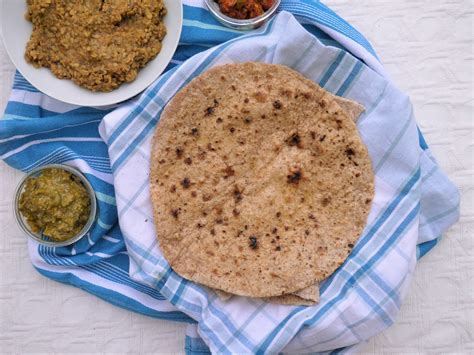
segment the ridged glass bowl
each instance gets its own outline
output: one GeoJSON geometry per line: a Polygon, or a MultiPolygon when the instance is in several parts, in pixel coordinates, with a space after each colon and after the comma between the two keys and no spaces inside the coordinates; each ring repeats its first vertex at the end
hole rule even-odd
{"type": "Polygon", "coordinates": [[[91,185],[85,176],[78,170],[69,166],[61,164],[50,164],[32,170],[22,178],[16,189],[13,202],[13,208],[17,223],[24,233],[31,239],[39,243],[47,246],[58,247],[70,245],[79,240],[87,234],[95,221],[97,213],[97,203],[95,193],[91,185]],[[85,188],[90,198],[90,214],[86,223],[79,233],[70,237],[69,239],[62,241],[55,241],[40,233],[33,232],[29,226],[25,218],[21,213],[19,209],[19,204],[20,198],[25,188],[25,185],[29,178],[39,176],[45,169],[55,168],[64,170],[77,177],[85,188]]]}
{"type": "Polygon", "coordinates": [[[282,0],[276,0],[270,9],[260,16],[251,19],[247,19],[243,20],[230,17],[222,13],[220,10],[218,3],[213,0],[204,0],[209,10],[219,22],[228,27],[231,28],[244,31],[245,30],[251,30],[260,27],[274,16],[282,0]]]}

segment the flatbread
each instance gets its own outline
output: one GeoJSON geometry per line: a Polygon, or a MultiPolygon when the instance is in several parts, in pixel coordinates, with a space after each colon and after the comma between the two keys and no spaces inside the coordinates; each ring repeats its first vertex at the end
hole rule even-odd
{"type": "MultiPolygon", "coordinates": [[[[311,306],[317,304],[319,301],[319,285],[318,283],[314,285],[299,291],[292,294],[283,295],[270,297],[262,298],[261,299],[271,303],[287,305],[302,305],[311,306]]],[[[229,293],[219,290],[214,290],[218,296],[222,301],[228,301],[233,295],[229,293]]]]}
{"type": "Polygon", "coordinates": [[[337,96],[333,95],[333,97],[336,102],[341,108],[347,114],[349,118],[355,122],[357,122],[357,121],[360,116],[365,110],[364,106],[352,100],[347,99],[337,96]]]}
{"type": "MultiPolygon", "coordinates": [[[[272,303],[288,305],[302,305],[311,306],[319,303],[320,296],[319,291],[319,283],[316,284],[294,293],[285,295],[263,298],[262,299],[272,303]]],[[[346,113],[350,119],[356,122],[365,109],[362,105],[354,101],[333,95],[334,99],[346,113]]],[[[214,290],[220,299],[224,301],[228,300],[234,295],[220,290],[214,290]]]]}
{"type": "Polygon", "coordinates": [[[273,297],[297,292],[329,276],[347,257],[364,228],[374,194],[374,176],[366,147],[360,138],[355,124],[330,94],[298,73],[284,66],[258,63],[243,63],[216,67],[199,76],[178,93],[167,105],[155,132],[151,160],[150,187],[159,246],[172,268],[184,278],[233,294],[254,297],[273,297]]]}

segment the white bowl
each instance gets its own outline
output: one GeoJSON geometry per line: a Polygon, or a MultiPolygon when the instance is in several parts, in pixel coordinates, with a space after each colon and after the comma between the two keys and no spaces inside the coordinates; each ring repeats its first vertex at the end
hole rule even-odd
{"type": "Polygon", "coordinates": [[[167,29],[167,33],[163,41],[160,53],[141,70],[135,80],[129,83],[125,83],[112,92],[93,92],[77,85],[70,80],[56,78],[49,69],[45,68],[36,69],[24,59],[25,48],[32,30],[32,24],[24,18],[27,10],[26,0],[2,0],[1,28],[5,47],[10,58],[21,74],[36,88],[47,95],[58,100],[68,103],[83,106],[104,106],[114,104],[130,98],[138,94],[148,87],[165,69],[171,60],[178,44],[181,32],[183,17],[183,8],[181,0],[163,0],[168,11],[164,19],[164,23],[167,29]]]}

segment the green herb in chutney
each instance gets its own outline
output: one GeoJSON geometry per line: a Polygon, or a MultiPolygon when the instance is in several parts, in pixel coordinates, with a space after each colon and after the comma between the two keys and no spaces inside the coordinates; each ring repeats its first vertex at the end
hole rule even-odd
{"type": "Polygon", "coordinates": [[[56,241],[64,241],[78,234],[87,222],[90,214],[91,204],[90,198],[86,189],[81,182],[76,176],[65,170],[58,168],[50,168],[42,171],[39,176],[30,178],[26,181],[25,188],[20,198],[19,205],[19,209],[21,213],[26,219],[27,223],[33,232],[38,233],[42,230],[44,235],[56,241]]]}

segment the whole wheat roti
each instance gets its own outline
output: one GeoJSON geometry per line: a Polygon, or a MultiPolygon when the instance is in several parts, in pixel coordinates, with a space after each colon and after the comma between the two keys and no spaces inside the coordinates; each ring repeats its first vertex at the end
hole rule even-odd
{"type": "Polygon", "coordinates": [[[155,132],[151,160],[150,187],[159,246],[172,268],[183,277],[232,294],[254,297],[270,297],[297,292],[329,276],[347,257],[364,228],[374,192],[372,167],[367,150],[360,138],[355,124],[330,94],[298,73],[284,66],[258,63],[243,63],[215,67],[196,78],[176,95],[166,107],[155,132]]]}
{"type": "MultiPolygon", "coordinates": [[[[319,291],[319,282],[315,284],[290,294],[285,294],[280,296],[266,297],[262,299],[272,303],[291,305],[305,305],[309,306],[317,304],[320,298],[319,291]]],[[[356,122],[360,115],[365,110],[363,106],[356,102],[333,95],[335,100],[346,113],[350,119],[356,122]]],[[[232,294],[219,290],[214,289],[214,290],[221,300],[226,301],[232,297],[232,294]]]]}
{"type": "MultiPolygon", "coordinates": [[[[309,306],[317,304],[319,301],[319,282],[315,284],[290,294],[286,294],[279,296],[267,297],[262,299],[272,303],[275,303],[289,305],[305,305],[309,306]]],[[[350,119],[356,122],[360,115],[365,110],[363,106],[356,102],[340,97],[332,95],[335,100],[346,113],[350,119]]],[[[221,300],[226,301],[232,297],[232,294],[219,290],[214,289],[214,290],[221,300]]]]}
{"type": "MultiPolygon", "coordinates": [[[[309,306],[317,304],[319,301],[319,283],[303,289],[294,293],[277,296],[259,298],[265,301],[272,303],[288,305],[305,305],[309,306]]],[[[222,301],[226,301],[232,298],[232,294],[219,290],[214,290],[218,296],[222,301]]]]}

